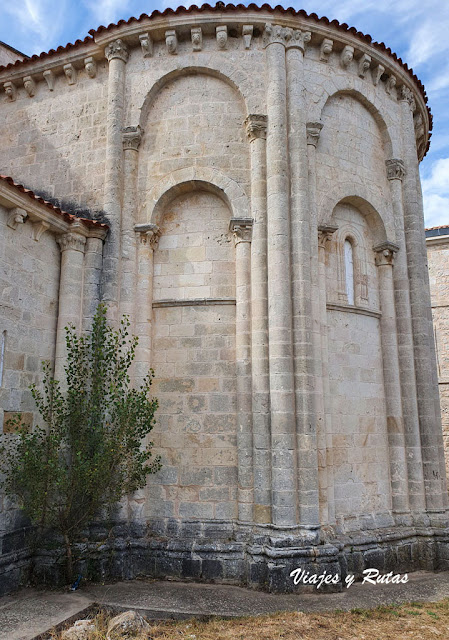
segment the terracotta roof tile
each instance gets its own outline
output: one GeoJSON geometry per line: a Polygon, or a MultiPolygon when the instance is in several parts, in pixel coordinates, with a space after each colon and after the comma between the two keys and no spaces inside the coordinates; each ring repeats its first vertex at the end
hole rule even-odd
{"type": "Polygon", "coordinates": [[[0,173],[0,180],[7,183],[34,200],[44,205],[55,213],[64,218],[64,220],[70,224],[78,220],[83,222],[87,226],[106,229],[109,228],[107,224],[85,218],[78,217],[65,211],[36,194],[31,190],[16,182],[11,177],[2,175],[0,173]]]}

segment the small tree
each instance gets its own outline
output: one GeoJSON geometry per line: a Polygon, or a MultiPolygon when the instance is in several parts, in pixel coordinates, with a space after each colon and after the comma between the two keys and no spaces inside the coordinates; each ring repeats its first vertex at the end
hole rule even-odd
{"type": "MultiPolygon", "coordinates": [[[[148,396],[154,372],[150,370],[139,389],[130,388],[129,370],[134,358],[138,339],[128,335],[129,322],[126,317],[121,321],[119,330],[111,329],[106,320],[106,307],[100,303],[95,316],[91,332],[79,336],[72,326],[66,327],[67,360],[66,371],[66,391],[62,391],[59,382],[52,377],[50,363],[43,363],[43,394],[33,384],[30,389],[46,428],[37,427],[30,433],[19,427],[17,436],[8,438],[0,449],[0,470],[4,473],[3,488],[8,495],[17,496],[24,513],[42,530],[52,529],[63,537],[66,555],[66,578],[70,582],[73,576],[73,544],[83,530],[105,509],[112,509],[124,496],[144,487],[148,475],[156,472],[161,467],[159,456],[151,461],[152,442],[143,442],[154,426],[154,415],[158,405],[157,400],[148,396]]],[[[15,422],[20,425],[20,414],[15,422]]]]}

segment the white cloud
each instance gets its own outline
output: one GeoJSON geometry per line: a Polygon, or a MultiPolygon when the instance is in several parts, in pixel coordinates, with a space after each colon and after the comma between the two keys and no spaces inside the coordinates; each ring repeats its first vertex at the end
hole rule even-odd
{"type": "Polygon", "coordinates": [[[64,27],[64,17],[66,13],[67,0],[60,0],[57,4],[52,0],[17,0],[14,2],[5,3],[4,10],[12,19],[11,23],[21,32],[23,40],[23,47],[26,53],[39,53],[48,49],[58,38],[64,27]]]}
{"type": "Polygon", "coordinates": [[[126,17],[125,14],[128,10],[130,4],[129,0],[84,0],[83,3],[88,10],[92,20],[97,27],[101,24],[106,26],[111,23],[115,22],[126,17]]]}
{"type": "Polygon", "coordinates": [[[442,158],[433,163],[429,177],[422,180],[425,221],[427,227],[440,226],[440,225],[449,224],[449,158],[442,158]]]}

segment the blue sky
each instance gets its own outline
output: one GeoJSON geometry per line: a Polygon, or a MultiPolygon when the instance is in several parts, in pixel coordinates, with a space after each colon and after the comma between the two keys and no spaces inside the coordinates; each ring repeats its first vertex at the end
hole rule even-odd
{"type": "MultiPolygon", "coordinates": [[[[434,130],[430,151],[421,165],[426,221],[427,227],[449,223],[449,0],[302,0],[302,2],[280,3],[286,6],[291,6],[344,22],[386,44],[411,66],[425,85],[434,117],[434,130]]],[[[175,8],[179,3],[162,0],[158,1],[128,0],[27,0],[4,0],[0,7],[0,39],[27,54],[39,53],[86,36],[90,28],[171,6],[175,8]]]]}

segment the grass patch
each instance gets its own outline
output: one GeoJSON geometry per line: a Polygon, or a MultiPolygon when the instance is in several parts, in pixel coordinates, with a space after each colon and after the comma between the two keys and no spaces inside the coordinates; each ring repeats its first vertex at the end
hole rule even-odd
{"type": "MultiPolygon", "coordinates": [[[[402,605],[380,606],[372,610],[357,609],[327,613],[314,613],[292,612],[227,620],[215,618],[206,622],[193,619],[188,621],[176,621],[150,622],[151,628],[148,635],[141,635],[137,640],[146,640],[150,637],[154,640],[411,640],[446,640],[449,636],[449,598],[437,603],[409,603],[402,605]]],[[[87,640],[105,640],[108,621],[111,617],[101,612],[95,619],[96,629],[87,640]]],[[[60,634],[52,634],[52,639],[59,640],[60,634]]]]}

